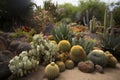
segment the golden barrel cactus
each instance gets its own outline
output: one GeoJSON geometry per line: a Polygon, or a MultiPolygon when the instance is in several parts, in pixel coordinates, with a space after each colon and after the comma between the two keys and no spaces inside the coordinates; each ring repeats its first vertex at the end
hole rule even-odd
{"type": "Polygon", "coordinates": [[[65,65],[63,61],[57,61],[56,64],[58,65],[60,72],[61,72],[65,71],[65,65]]]}
{"type": "Polygon", "coordinates": [[[74,62],[71,60],[66,60],[65,65],[67,69],[71,69],[74,68],[74,62]]]}
{"type": "Polygon", "coordinates": [[[59,51],[64,52],[69,52],[71,47],[71,43],[70,45],[69,41],[65,40],[61,40],[58,44],[59,51]]]}
{"type": "Polygon", "coordinates": [[[48,79],[52,80],[56,78],[59,74],[59,69],[58,65],[53,62],[52,62],[46,66],[45,71],[45,75],[48,79]]]}
{"type": "Polygon", "coordinates": [[[72,47],[70,51],[70,57],[75,63],[79,63],[77,62],[84,60],[86,58],[86,54],[84,50],[81,46],[77,45],[76,45],[72,47]]]}
{"type": "Polygon", "coordinates": [[[116,67],[117,62],[118,62],[116,58],[108,51],[104,52],[106,53],[107,61],[107,66],[112,67],[116,67]]]}

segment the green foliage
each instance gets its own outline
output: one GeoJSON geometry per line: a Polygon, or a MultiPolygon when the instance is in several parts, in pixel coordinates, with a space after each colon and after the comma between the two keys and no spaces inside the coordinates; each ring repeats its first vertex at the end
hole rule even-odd
{"type": "Polygon", "coordinates": [[[116,6],[113,11],[113,17],[115,21],[116,25],[120,25],[120,6],[116,6]]]}
{"type": "Polygon", "coordinates": [[[70,18],[72,21],[75,15],[78,10],[78,7],[75,6],[69,3],[64,3],[66,4],[59,5],[58,9],[61,9],[61,13],[60,11],[58,12],[59,14],[58,20],[61,20],[66,18],[70,18]]]}
{"type": "Polygon", "coordinates": [[[27,25],[27,23],[25,22],[30,21],[31,17],[32,17],[33,9],[33,5],[36,5],[30,1],[32,0],[11,0],[13,1],[9,0],[3,0],[5,1],[1,1],[0,4],[1,4],[0,7],[0,14],[1,18],[0,16],[0,22],[1,30],[6,31],[12,31],[15,30],[13,29],[17,27],[17,28],[21,26],[22,25],[27,25]],[[14,28],[13,27],[14,25],[14,28]]]}
{"type": "Polygon", "coordinates": [[[87,22],[88,25],[89,21],[92,17],[93,16],[95,16],[99,21],[103,22],[103,20],[104,12],[106,8],[106,4],[105,3],[100,1],[101,0],[80,0],[79,9],[80,7],[80,11],[79,14],[80,12],[79,16],[82,20],[85,16],[85,18],[87,22]]]}
{"type": "Polygon", "coordinates": [[[110,34],[108,33],[104,34],[102,34],[101,39],[101,44],[102,48],[106,51],[107,50],[111,52],[111,53],[115,55],[116,53],[117,55],[120,47],[120,42],[119,44],[120,40],[120,36],[115,36],[115,34],[113,33],[110,34]]]}
{"type": "Polygon", "coordinates": [[[52,33],[52,34],[54,38],[54,39],[57,43],[62,40],[68,40],[71,44],[72,38],[72,33],[67,25],[63,24],[59,25],[61,26],[55,28],[52,33]]]}
{"type": "Polygon", "coordinates": [[[78,40],[75,38],[73,38],[72,41],[72,45],[79,45],[83,47],[83,48],[86,52],[87,55],[92,49],[93,51],[93,47],[94,48],[96,44],[96,40],[94,38],[93,40],[89,39],[79,38],[78,40]]]}

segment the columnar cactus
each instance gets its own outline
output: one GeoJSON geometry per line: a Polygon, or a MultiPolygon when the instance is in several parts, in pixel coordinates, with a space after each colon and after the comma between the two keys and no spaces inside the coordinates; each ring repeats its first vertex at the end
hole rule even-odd
{"type": "Polygon", "coordinates": [[[59,69],[58,65],[53,62],[52,62],[46,66],[45,71],[45,75],[48,79],[52,80],[56,78],[59,74],[59,69]]]}
{"type": "Polygon", "coordinates": [[[84,50],[81,46],[77,45],[76,45],[72,47],[70,51],[70,56],[72,60],[76,63],[78,63],[80,61],[84,60],[86,58],[86,54],[84,50]]]}
{"type": "Polygon", "coordinates": [[[100,50],[94,50],[90,52],[87,57],[88,57],[89,61],[90,60],[95,64],[96,64],[100,65],[104,67],[107,63],[107,59],[105,55],[104,51],[100,50]]]}
{"type": "Polygon", "coordinates": [[[71,43],[70,45],[69,41],[65,40],[61,40],[58,44],[59,51],[64,52],[69,52],[71,47],[71,43]]]}

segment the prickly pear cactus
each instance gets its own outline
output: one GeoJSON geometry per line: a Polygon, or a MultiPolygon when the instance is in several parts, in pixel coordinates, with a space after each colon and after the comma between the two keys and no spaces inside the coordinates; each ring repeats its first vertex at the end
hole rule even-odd
{"type": "Polygon", "coordinates": [[[66,60],[65,65],[67,69],[71,69],[74,68],[74,62],[71,60],[66,60]]]}
{"type": "Polygon", "coordinates": [[[116,67],[117,62],[118,62],[116,58],[108,51],[104,52],[106,53],[107,61],[107,66],[112,67],[116,67]]]}
{"type": "Polygon", "coordinates": [[[86,58],[86,54],[84,50],[81,46],[77,45],[76,45],[72,47],[70,51],[70,56],[72,60],[76,63],[78,63],[80,61],[84,60],[86,58]]]}
{"type": "Polygon", "coordinates": [[[53,62],[52,62],[46,66],[45,71],[45,75],[48,79],[53,80],[59,75],[59,69],[58,65],[53,62]]]}
{"type": "Polygon", "coordinates": [[[60,70],[60,72],[66,71],[65,70],[65,63],[62,61],[57,61],[56,63],[58,66],[60,70]]]}
{"type": "Polygon", "coordinates": [[[11,61],[10,59],[9,65],[8,65],[11,72],[15,75],[19,77],[21,77],[31,72],[35,71],[38,67],[39,61],[32,59],[34,58],[28,57],[28,55],[27,51],[23,51],[20,55],[19,53],[19,56],[15,56],[11,61]]]}
{"type": "Polygon", "coordinates": [[[64,52],[69,52],[71,47],[71,43],[70,45],[69,41],[65,40],[61,40],[58,44],[59,51],[64,52]]]}
{"type": "Polygon", "coordinates": [[[89,61],[90,60],[95,64],[102,65],[100,66],[105,67],[107,63],[107,59],[105,55],[104,51],[100,50],[94,50],[90,52],[87,57],[88,57],[89,61]]]}

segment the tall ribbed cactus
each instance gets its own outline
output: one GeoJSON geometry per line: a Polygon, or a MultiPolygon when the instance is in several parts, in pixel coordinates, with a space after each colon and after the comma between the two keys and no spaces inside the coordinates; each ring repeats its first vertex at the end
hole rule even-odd
{"type": "Polygon", "coordinates": [[[94,18],[94,15],[90,21],[90,31],[93,33],[95,33],[97,29],[97,22],[95,16],[94,18]]]}

